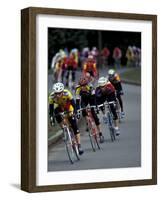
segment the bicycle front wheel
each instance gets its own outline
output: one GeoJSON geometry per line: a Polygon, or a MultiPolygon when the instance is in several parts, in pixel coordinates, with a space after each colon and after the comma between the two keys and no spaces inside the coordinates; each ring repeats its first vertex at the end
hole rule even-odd
{"type": "Polygon", "coordinates": [[[74,143],[73,145],[73,149],[75,156],[77,159],[78,160],[80,160],[78,148],[78,145],[74,143]]]}
{"type": "Polygon", "coordinates": [[[115,136],[115,132],[113,124],[113,120],[111,114],[109,113],[107,113],[108,125],[109,130],[110,134],[110,137],[112,142],[116,139],[115,136]]]}
{"type": "Polygon", "coordinates": [[[92,136],[94,137],[97,148],[100,149],[100,145],[99,144],[97,135],[96,134],[92,136]]]}
{"type": "Polygon", "coordinates": [[[115,137],[115,131],[113,127],[111,127],[110,130],[110,135],[112,143],[116,138],[115,137]]]}
{"type": "Polygon", "coordinates": [[[64,138],[66,139],[64,139],[66,150],[69,160],[71,163],[72,165],[74,162],[74,152],[72,140],[70,132],[68,128],[65,128],[64,131],[64,138]]]}
{"type": "Polygon", "coordinates": [[[89,130],[89,134],[88,132],[89,136],[89,137],[92,149],[95,153],[96,149],[96,141],[90,128],[89,130]]]}

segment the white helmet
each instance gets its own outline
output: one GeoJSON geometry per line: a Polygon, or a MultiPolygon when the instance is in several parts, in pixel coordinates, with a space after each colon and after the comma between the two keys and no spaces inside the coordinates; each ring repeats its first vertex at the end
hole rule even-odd
{"type": "Polygon", "coordinates": [[[88,59],[93,59],[93,55],[89,54],[91,55],[88,55],[88,59]]]}
{"type": "Polygon", "coordinates": [[[100,77],[98,80],[98,86],[102,86],[106,85],[107,81],[107,78],[105,77],[100,77]]]}
{"type": "Polygon", "coordinates": [[[113,76],[115,74],[115,70],[114,69],[110,69],[108,72],[109,77],[110,76],[113,76]]]}
{"type": "Polygon", "coordinates": [[[64,89],[64,84],[59,82],[57,84],[56,82],[53,86],[53,92],[55,93],[59,93],[63,91],[64,89]]]}

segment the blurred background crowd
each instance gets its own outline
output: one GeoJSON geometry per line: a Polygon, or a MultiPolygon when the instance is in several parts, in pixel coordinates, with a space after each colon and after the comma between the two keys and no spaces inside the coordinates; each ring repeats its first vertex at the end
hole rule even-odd
{"type": "Polygon", "coordinates": [[[72,29],[52,28],[48,28],[48,68],[53,71],[53,78],[54,82],[59,81],[63,81],[65,70],[68,66],[72,66],[76,70],[82,70],[85,63],[89,61],[95,62],[98,70],[107,68],[105,69],[113,68],[117,70],[123,68],[137,68],[141,67],[141,33],[135,32],[108,31],[90,30],[72,29]]]}

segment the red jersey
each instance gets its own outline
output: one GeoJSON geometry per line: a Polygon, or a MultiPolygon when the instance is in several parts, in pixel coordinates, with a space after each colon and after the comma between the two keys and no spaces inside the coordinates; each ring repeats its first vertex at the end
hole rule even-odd
{"type": "Polygon", "coordinates": [[[109,95],[110,94],[115,92],[115,88],[109,80],[106,85],[104,90],[105,94],[109,95]]]}
{"type": "Polygon", "coordinates": [[[94,77],[98,76],[97,75],[97,71],[96,64],[94,61],[88,61],[84,64],[83,69],[83,73],[86,74],[87,72],[91,73],[92,72],[94,77]]]}
{"type": "Polygon", "coordinates": [[[65,63],[65,67],[66,69],[70,68],[75,69],[77,68],[77,64],[74,58],[75,57],[70,57],[66,59],[65,63]]]}
{"type": "Polygon", "coordinates": [[[110,52],[108,48],[104,48],[101,53],[103,55],[101,56],[108,57],[109,57],[110,53],[110,52]]]}

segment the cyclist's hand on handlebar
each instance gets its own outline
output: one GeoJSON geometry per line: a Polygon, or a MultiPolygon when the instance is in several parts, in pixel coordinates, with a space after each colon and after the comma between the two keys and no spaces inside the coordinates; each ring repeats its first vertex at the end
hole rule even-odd
{"type": "Polygon", "coordinates": [[[50,120],[50,122],[51,126],[55,126],[55,121],[53,117],[51,115],[50,120]]]}
{"type": "Polygon", "coordinates": [[[102,107],[101,105],[99,109],[103,112],[101,113],[105,113],[105,106],[103,104],[102,107]]]}

